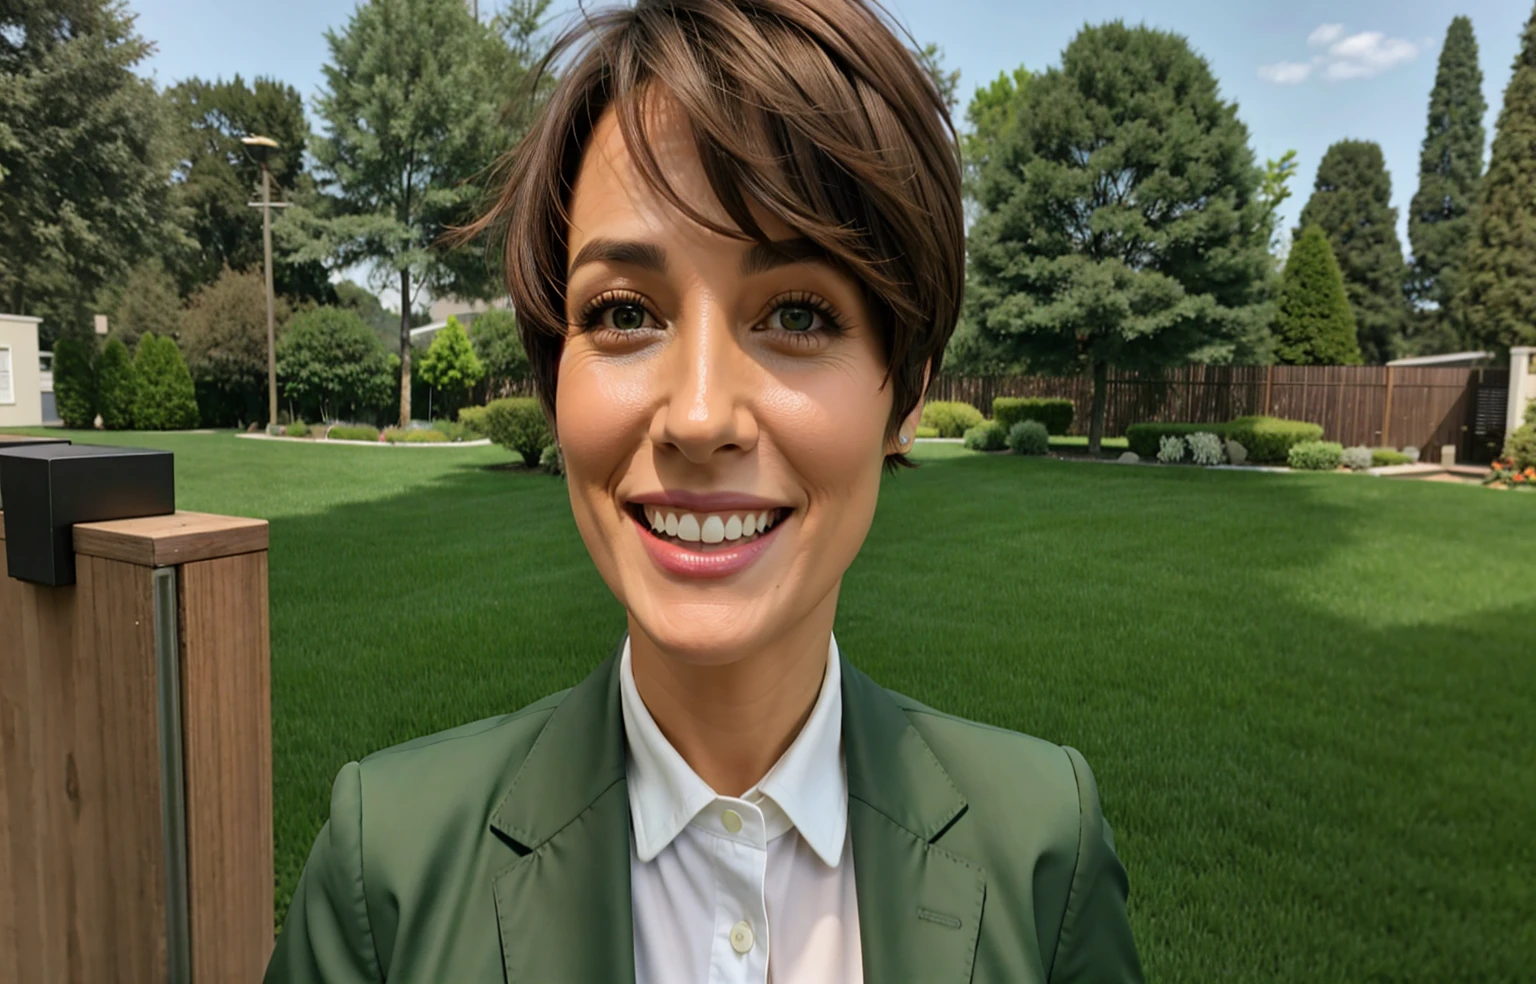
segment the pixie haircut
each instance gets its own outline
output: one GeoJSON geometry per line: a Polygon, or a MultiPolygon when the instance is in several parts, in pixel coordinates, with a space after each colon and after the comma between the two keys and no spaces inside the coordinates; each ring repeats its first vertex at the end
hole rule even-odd
{"type": "MultiPolygon", "coordinates": [[[[599,118],[611,107],[638,172],[653,189],[699,225],[735,239],[769,242],[748,207],[752,202],[816,245],[863,289],[880,341],[893,403],[887,438],[922,397],[924,365],[936,374],[959,315],[964,275],[964,236],[959,155],[946,103],[931,78],[892,29],[880,8],[865,0],[639,0],[634,5],[586,14],[555,42],[539,73],[561,63],[559,78],[524,138],[500,165],[490,208],[468,231],[490,233],[493,250],[499,252],[539,399],[553,421],[559,360],[566,332],[567,207],[585,148],[599,118]],[[683,111],[713,193],[735,227],[712,221],[680,198],[648,140],[645,96],[660,89],[683,111]]],[[[911,464],[900,454],[889,456],[887,466],[911,464]]]]}

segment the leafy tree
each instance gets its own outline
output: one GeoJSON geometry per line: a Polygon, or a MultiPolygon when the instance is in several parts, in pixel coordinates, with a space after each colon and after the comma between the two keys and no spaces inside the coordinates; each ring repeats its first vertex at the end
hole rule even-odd
{"type": "Polygon", "coordinates": [[[958,104],[958,90],[960,71],[945,69],[943,48],[931,41],[920,49],[913,50],[912,54],[930,77],[949,111],[953,113],[958,104]]]}
{"type": "Polygon", "coordinates": [[[1536,10],[1527,25],[1498,121],[1488,172],[1482,180],[1465,267],[1465,286],[1459,313],[1463,316],[1469,336],[1475,343],[1499,348],[1536,344],[1536,196],[1531,191],[1536,188],[1536,10]]]}
{"type": "Polygon", "coordinates": [[[515,313],[504,309],[492,309],[477,316],[469,327],[469,334],[476,353],[485,366],[485,378],[489,381],[493,394],[509,383],[525,379],[529,374],[530,366],[520,335],[515,313]]]}
{"type": "Polygon", "coordinates": [[[331,54],[317,108],[327,133],[312,146],[328,199],[323,210],[290,209],[282,224],[288,237],[307,243],[299,255],[328,261],[334,268],[373,262],[397,276],[403,310],[399,324],[401,363],[401,424],[409,422],[411,406],[410,311],[422,286],[435,296],[488,297],[492,286],[482,252],[466,244],[450,250],[440,244],[451,227],[468,219],[482,192],[473,181],[517,135],[503,125],[497,84],[506,78],[511,56],[501,35],[472,18],[462,0],[369,0],[357,7],[344,30],[326,32],[331,54]]]}
{"type": "Polygon", "coordinates": [[[485,367],[477,355],[462,325],[455,316],[449,316],[444,328],[436,332],[420,365],[422,378],[431,386],[444,392],[452,415],[461,406],[467,393],[485,374],[485,367]]]}
{"type": "Polygon", "coordinates": [[[1267,225],[1269,229],[1269,242],[1271,250],[1278,247],[1277,237],[1279,232],[1279,209],[1292,195],[1289,184],[1297,169],[1297,151],[1293,149],[1285,152],[1280,159],[1267,159],[1260,187],[1259,196],[1265,207],[1267,225]]]}
{"type": "MultiPolygon", "coordinates": [[[[238,74],[228,81],[184,80],[164,92],[175,150],[174,186],[184,211],[192,246],[177,256],[182,290],[186,294],[217,279],[225,268],[260,270],[264,261],[261,212],[248,204],[259,197],[261,178],[259,162],[240,141],[244,136],[261,135],[273,138],[280,146],[268,156],[275,197],[304,200],[313,195],[313,180],[304,168],[304,156],[310,137],[301,97],[296,88],[259,76],[249,86],[238,74]]],[[[276,292],[325,304],[334,297],[324,266],[316,260],[296,261],[280,242],[274,242],[274,279],[276,292]]]]}
{"type": "Polygon", "coordinates": [[[286,395],[298,403],[304,417],[332,420],[370,411],[390,398],[394,374],[393,360],[373,333],[355,312],[322,306],[294,316],[278,348],[278,373],[286,395]]]}
{"type": "Polygon", "coordinates": [[[397,354],[400,341],[398,313],[385,309],[375,294],[348,279],[334,285],[336,301],[334,306],[355,312],[375,333],[387,349],[397,354]]]}
{"type": "Polygon", "coordinates": [[[1083,29],[1063,53],[1062,67],[1030,78],[1023,111],[996,148],[979,183],[981,213],[970,231],[968,301],[978,334],[1036,371],[1090,372],[1094,381],[1089,445],[1097,451],[1102,438],[1108,369],[1226,361],[1266,333],[1269,317],[1262,298],[1269,267],[1258,171],[1235,105],[1221,99],[1208,65],[1180,35],[1117,23],[1083,29]]]}
{"type": "Polygon", "coordinates": [[[1397,211],[1391,205],[1391,183],[1380,146],[1374,142],[1347,140],[1332,144],[1319,166],[1313,194],[1301,213],[1300,229],[1318,225],[1327,235],[1342,272],[1356,322],[1359,345],[1366,363],[1380,364],[1396,357],[1406,332],[1408,309],[1405,296],[1406,268],[1396,227],[1397,211]]]}
{"type": "Polygon", "coordinates": [[[1345,291],[1341,272],[1325,234],[1317,227],[1308,227],[1293,244],[1280,283],[1274,337],[1276,361],[1284,364],[1301,365],[1333,365],[1358,364],[1361,360],[1354,319],[1345,291]]]}
{"type": "Polygon", "coordinates": [[[1024,91],[1031,76],[1026,68],[1020,66],[1011,73],[1003,72],[991,82],[977,88],[966,110],[966,121],[970,129],[959,136],[968,196],[974,198],[982,172],[994,147],[998,145],[1021,111],[1024,91]]]}
{"type": "Polygon", "coordinates": [[[134,425],[134,409],[138,398],[139,382],[135,364],[126,345],[120,338],[109,338],[99,358],[97,367],[98,407],[104,428],[111,430],[131,429],[134,425]]]}
{"type": "Polygon", "coordinates": [[[10,0],[0,8],[0,251],[0,308],[44,318],[39,337],[45,349],[63,332],[89,332],[90,301],[98,290],[145,256],[158,254],[181,238],[175,227],[168,173],[168,148],[162,110],[152,83],[134,71],[152,48],[134,31],[133,18],[122,0],[10,0]]]}
{"type": "Polygon", "coordinates": [[[53,374],[56,409],[65,426],[72,429],[88,429],[94,426],[98,396],[95,337],[76,334],[60,338],[53,345],[53,374]]]}
{"type": "Polygon", "coordinates": [[[1471,212],[1483,170],[1485,137],[1483,121],[1487,106],[1482,91],[1482,78],[1471,20],[1459,16],[1452,21],[1441,52],[1435,84],[1430,96],[1427,129],[1421,152],[1419,186],[1409,209],[1408,227],[1414,258],[1411,274],[1411,292],[1419,303],[1431,307],[1414,318],[1415,335],[1410,346],[1423,353],[1456,351],[1461,333],[1452,303],[1460,292],[1467,242],[1472,230],[1471,212]]]}
{"type": "Polygon", "coordinates": [[[120,285],[105,288],[97,298],[97,311],[107,314],[111,333],[122,340],[129,349],[133,349],[141,336],[148,332],[174,337],[179,334],[181,322],[181,301],[174,281],[158,258],[151,258],[136,265],[120,285]]]}
{"type": "MultiPolygon", "coordinates": [[[[264,278],[257,270],[235,271],[226,267],[219,278],[192,294],[182,318],[182,349],[196,389],[200,419],[210,426],[231,426],[253,421],[264,421],[267,413],[267,335],[264,278]]],[[[287,301],[278,296],[275,318],[279,343],[289,317],[287,301]]]]}
{"type": "Polygon", "coordinates": [[[151,332],[140,337],[135,353],[134,363],[137,379],[136,397],[133,406],[133,425],[140,430],[163,430],[191,428],[197,426],[199,416],[193,380],[175,341],[168,337],[159,337],[151,332]]]}

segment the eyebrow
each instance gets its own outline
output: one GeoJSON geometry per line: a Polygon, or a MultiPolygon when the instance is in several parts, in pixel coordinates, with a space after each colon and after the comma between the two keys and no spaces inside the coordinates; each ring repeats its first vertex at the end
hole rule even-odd
{"type": "MultiPolygon", "coordinates": [[[[621,240],[600,237],[591,240],[582,246],[568,268],[567,277],[585,263],[606,262],[632,266],[664,274],[667,264],[665,251],[658,245],[641,241],[621,240]]],[[[752,276],[788,265],[807,262],[831,262],[830,254],[821,246],[809,238],[802,237],[754,244],[743,257],[741,269],[742,276],[752,276]]]]}

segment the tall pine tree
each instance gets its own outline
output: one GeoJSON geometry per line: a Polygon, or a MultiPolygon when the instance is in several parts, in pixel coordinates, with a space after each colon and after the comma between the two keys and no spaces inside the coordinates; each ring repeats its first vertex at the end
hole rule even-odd
{"type": "Polygon", "coordinates": [[[1489,169],[1481,184],[1465,269],[1465,289],[1459,308],[1472,342],[1497,348],[1536,344],[1536,10],[1526,27],[1497,126],[1489,169]]]}
{"type": "Polygon", "coordinates": [[[1222,99],[1209,66],[1180,35],[1117,22],[1083,29],[1062,54],[1062,66],[1029,79],[1024,108],[990,155],[977,190],[980,213],[970,232],[968,302],[978,334],[1038,371],[1089,372],[1095,384],[1088,437],[1095,451],[1101,441],[1108,370],[1231,360],[1245,342],[1268,333],[1262,298],[1269,271],[1265,209],[1259,195],[1260,172],[1234,104],[1222,99]]]}
{"type": "Polygon", "coordinates": [[[1318,168],[1313,194],[1301,213],[1300,229],[1318,225],[1327,235],[1341,269],[1355,318],[1360,349],[1366,362],[1379,365],[1395,357],[1402,346],[1409,314],[1405,294],[1406,266],[1396,228],[1397,212],[1391,205],[1391,182],[1380,146],[1373,142],[1346,140],[1331,145],[1318,168]]]}
{"type": "Polygon", "coordinates": [[[1308,227],[1293,244],[1280,283],[1274,332],[1274,354],[1277,362],[1292,365],[1335,365],[1358,364],[1361,360],[1353,315],[1347,299],[1340,270],[1325,233],[1315,227],[1308,227]]]}
{"type": "Polygon", "coordinates": [[[1485,131],[1483,121],[1486,110],[1477,45],[1470,19],[1461,15],[1451,22],[1440,57],[1435,84],[1430,96],[1427,130],[1421,153],[1419,187],[1410,206],[1408,230],[1414,256],[1410,287],[1414,299],[1427,308],[1414,316],[1409,348],[1420,354],[1455,351],[1461,346],[1461,332],[1453,303],[1461,289],[1462,269],[1472,225],[1471,213],[1484,165],[1485,131]]]}

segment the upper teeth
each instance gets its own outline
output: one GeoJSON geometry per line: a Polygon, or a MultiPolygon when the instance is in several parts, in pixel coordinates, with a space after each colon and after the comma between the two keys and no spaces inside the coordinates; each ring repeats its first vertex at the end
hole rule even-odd
{"type": "Polygon", "coordinates": [[[774,510],[751,513],[698,514],[648,505],[643,508],[653,531],[677,537],[682,540],[712,544],[746,537],[767,531],[774,517],[774,510]]]}

